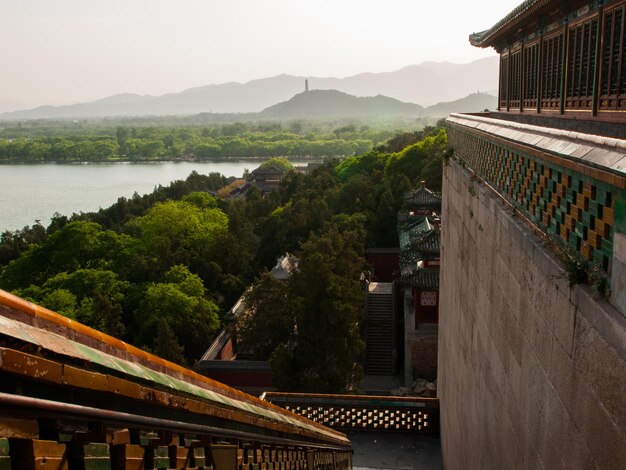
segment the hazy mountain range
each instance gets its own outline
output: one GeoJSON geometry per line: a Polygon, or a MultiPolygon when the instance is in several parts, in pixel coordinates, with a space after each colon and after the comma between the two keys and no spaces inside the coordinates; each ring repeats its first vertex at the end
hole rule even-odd
{"type": "Polygon", "coordinates": [[[412,103],[405,103],[396,99],[380,95],[373,97],[359,97],[334,90],[311,90],[311,91],[299,93],[287,101],[279,103],[267,108],[260,113],[260,117],[279,118],[337,116],[352,116],[356,117],[382,115],[396,115],[417,116],[423,111],[423,107],[412,103]]]}
{"type": "Polygon", "coordinates": [[[358,97],[334,90],[313,90],[300,93],[288,100],[269,107],[257,115],[261,118],[291,118],[344,116],[355,117],[400,115],[412,117],[429,116],[445,116],[454,112],[476,112],[496,108],[497,100],[495,96],[484,93],[475,93],[461,99],[450,102],[444,102],[425,108],[413,103],[406,103],[396,99],[380,95],[372,97],[358,97]]]}
{"type": "MultiPolygon", "coordinates": [[[[160,115],[185,115],[205,112],[228,113],[258,112],[277,103],[288,100],[304,90],[305,77],[284,75],[250,81],[242,84],[234,82],[188,89],[178,93],[172,93],[159,96],[140,95],[127,93],[115,95],[96,101],[65,106],[43,106],[28,110],[9,112],[0,115],[0,119],[14,120],[19,119],[71,118],[88,117],[160,115]]],[[[336,90],[359,97],[383,95],[400,101],[428,106],[441,102],[447,102],[459,99],[479,90],[486,91],[496,89],[498,77],[498,58],[494,56],[465,64],[425,62],[419,65],[409,66],[393,72],[377,73],[364,73],[344,78],[329,78],[308,77],[310,90],[336,90]]]]}

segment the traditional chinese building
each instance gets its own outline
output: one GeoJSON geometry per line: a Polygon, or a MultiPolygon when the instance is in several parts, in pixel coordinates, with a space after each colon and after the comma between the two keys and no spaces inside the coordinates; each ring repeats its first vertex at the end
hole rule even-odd
{"type": "Polygon", "coordinates": [[[414,321],[413,328],[418,329],[421,324],[428,323],[437,324],[438,320],[440,251],[440,228],[437,222],[427,220],[420,225],[421,231],[417,232],[400,253],[400,262],[403,267],[401,273],[401,282],[403,286],[411,288],[414,307],[414,321]]]}
{"type": "MultiPolygon", "coordinates": [[[[225,321],[230,324],[222,329],[200,359],[197,366],[205,375],[236,388],[243,390],[249,393],[258,394],[264,391],[273,390],[269,362],[260,360],[250,360],[250,355],[238,349],[236,325],[237,321],[247,310],[245,299],[246,291],[226,314],[225,321]]],[[[287,280],[298,267],[299,259],[288,253],[279,258],[270,272],[271,277],[277,280],[287,280]]]]}
{"type": "Polygon", "coordinates": [[[418,376],[432,380],[436,377],[437,359],[437,329],[439,310],[440,229],[439,214],[441,210],[441,195],[429,190],[422,182],[421,187],[405,195],[405,209],[398,214],[400,284],[404,290],[404,334],[405,356],[405,383],[409,383],[418,376]]]}
{"type": "Polygon", "coordinates": [[[441,432],[444,466],[449,469],[480,468],[584,468],[621,469],[626,461],[624,390],[626,386],[626,9],[626,1],[528,0],[488,30],[469,36],[473,46],[494,48],[500,55],[499,107],[497,112],[451,115],[446,121],[452,154],[443,171],[443,214],[445,225],[441,240],[441,315],[439,325],[438,395],[441,406],[441,432]]]}
{"type": "Polygon", "coordinates": [[[412,329],[417,329],[420,323],[437,323],[438,309],[440,238],[440,227],[441,195],[429,190],[422,181],[421,187],[405,195],[405,205],[407,209],[398,215],[398,229],[400,250],[399,259],[402,286],[412,289],[414,320],[412,324],[412,329]]]}
{"type": "Polygon", "coordinates": [[[542,125],[549,125],[545,118],[558,119],[560,129],[587,130],[595,134],[625,137],[626,131],[623,125],[626,121],[626,30],[624,26],[626,1],[587,1],[527,0],[490,29],[470,36],[470,42],[477,47],[493,47],[500,55],[499,113],[533,116],[538,118],[530,122],[542,125]]]}
{"type": "Polygon", "coordinates": [[[483,177],[533,223],[558,243],[580,254],[588,263],[607,276],[614,302],[626,310],[626,286],[624,260],[614,257],[615,238],[626,232],[620,220],[626,211],[625,190],[620,181],[626,168],[626,154],[623,140],[626,136],[626,0],[584,2],[586,1],[529,0],[523,3],[490,29],[470,36],[470,42],[477,47],[494,47],[500,56],[499,107],[497,112],[468,115],[453,115],[448,119],[449,141],[458,156],[473,169],[477,177],[483,177]]]}
{"type": "Polygon", "coordinates": [[[252,171],[253,184],[263,192],[269,192],[273,189],[279,186],[286,172],[284,169],[276,165],[271,165],[266,167],[261,166],[252,171]]]}

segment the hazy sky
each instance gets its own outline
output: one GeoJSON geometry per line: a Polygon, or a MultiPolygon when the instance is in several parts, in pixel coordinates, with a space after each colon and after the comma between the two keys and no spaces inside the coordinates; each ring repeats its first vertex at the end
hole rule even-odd
{"type": "Polygon", "coordinates": [[[12,100],[26,105],[61,104],[97,99],[117,93],[161,94],[198,86],[229,81],[245,81],[284,73],[308,76],[347,76],[362,72],[389,71],[428,60],[464,63],[496,53],[470,47],[467,37],[471,32],[487,29],[519,4],[521,0],[443,0],[439,1],[397,0],[376,1],[365,0],[126,0],[0,0],[0,100],[12,100]]]}

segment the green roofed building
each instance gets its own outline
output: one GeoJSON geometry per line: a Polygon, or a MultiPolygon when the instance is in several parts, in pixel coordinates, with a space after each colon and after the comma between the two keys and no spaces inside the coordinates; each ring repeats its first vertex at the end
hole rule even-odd
{"type": "Polygon", "coordinates": [[[405,195],[405,209],[398,214],[400,285],[404,290],[405,367],[405,383],[410,384],[414,378],[424,378],[432,380],[436,377],[437,353],[437,327],[439,314],[440,224],[441,194],[429,190],[423,182],[419,188],[405,195]]]}

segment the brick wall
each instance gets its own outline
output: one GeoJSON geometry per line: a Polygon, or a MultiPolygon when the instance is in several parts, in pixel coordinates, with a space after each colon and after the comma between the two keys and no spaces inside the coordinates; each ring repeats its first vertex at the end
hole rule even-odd
{"type": "Polygon", "coordinates": [[[626,462],[626,399],[626,319],[607,302],[595,299],[588,286],[569,287],[560,267],[550,252],[491,191],[469,175],[455,160],[444,168],[441,298],[439,331],[438,390],[441,406],[441,433],[444,463],[447,469],[479,468],[484,469],[618,469],[626,462]]]}

